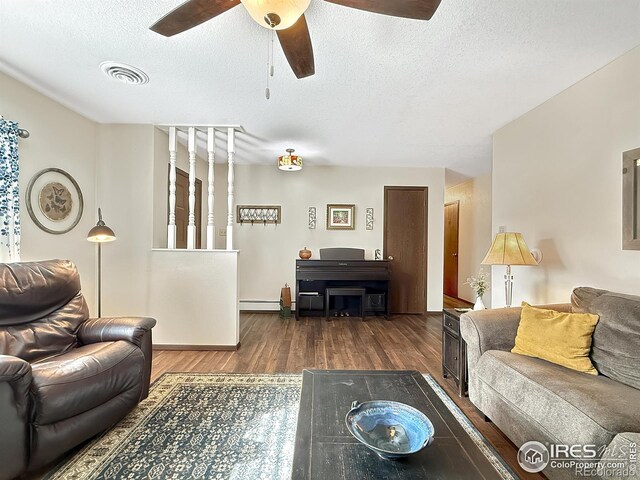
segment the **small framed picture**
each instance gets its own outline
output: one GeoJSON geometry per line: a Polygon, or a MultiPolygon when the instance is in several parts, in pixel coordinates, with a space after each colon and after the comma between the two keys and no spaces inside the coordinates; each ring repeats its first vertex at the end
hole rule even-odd
{"type": "Polygon", "coordinates": [[[327,230],[355,230],[355,205],[333,204],[327,204],[327,230]]]}

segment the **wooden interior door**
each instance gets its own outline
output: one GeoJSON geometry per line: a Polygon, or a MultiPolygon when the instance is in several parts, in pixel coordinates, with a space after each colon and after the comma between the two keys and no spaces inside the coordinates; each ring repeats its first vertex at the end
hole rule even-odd
{"type": "Polygon", "coordinates": [[[391,260],[391,275],[389,287],[390,313],[409,314],[422,314],[426,312],[427,289],[427,233],[428,187],[384,187],[384,257],[391,260]]]}
{"type": "Polygon", "coordinates": [[[459,233],[459,201],[449,203],[445,204],[444,209],[444,279],[443,283],[445,295],[456,298],[458,297],[458,291],[459,233]]]}
{"type": "MultiPolygon", "coordinates": [[[[176,168],[176,205],[175,209],[176,219],[176,248],[187,248],[187,234],[189,203],[188,204],[189,195],[189,177],[187,173],[180,169],[176,168]]],[[[202,181],[197,178],[195,183],[196,189],[195,215],[196,231],[196,248],[201,249],[202,232],[201,228],[202,208],[202,181]]]]}

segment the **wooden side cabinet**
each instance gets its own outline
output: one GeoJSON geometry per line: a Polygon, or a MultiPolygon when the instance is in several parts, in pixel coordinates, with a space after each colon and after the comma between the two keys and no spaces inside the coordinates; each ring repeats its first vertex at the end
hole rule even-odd
{"type": "Polygon", "coordinates": [[[453,309],[443,309],[442,332],[442,366],[443,376],[446,378],[450,375],[455,381],[458,387],[458,392],[461,397],[466,396],[468,379],[466,352],[466,345],[460,334],[460,316],[463,314],[453,309]]]}

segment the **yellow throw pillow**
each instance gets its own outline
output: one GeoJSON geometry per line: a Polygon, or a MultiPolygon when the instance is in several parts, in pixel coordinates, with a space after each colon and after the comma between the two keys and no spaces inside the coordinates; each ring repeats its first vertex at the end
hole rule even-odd
{"type": "Polygon", "coordinates": [[[598,374],[589,357],[592,340],[592,335],[599,319],[598,315],[583,313],[567,313],[534,307],[522,301],[522,311],[514,347],[511,351],[518,354],[540,358],[559,365],[582,372],[594,375],[598,374]]]}

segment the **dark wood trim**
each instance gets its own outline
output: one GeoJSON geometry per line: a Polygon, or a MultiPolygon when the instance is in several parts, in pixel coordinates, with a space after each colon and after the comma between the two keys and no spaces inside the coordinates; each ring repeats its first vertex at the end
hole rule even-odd
{"type": "Polygon", "coordinates": [[[156,351],[225,351],[237,351],[240,347],[240,342],[236,346],[224,345],[200,345],[166,344],[153,344],[153,350],[156,351]]]}
{"type": "Polygon", "coordinates": [[[425,264],[425,310],[424,314],[426,314],[428,310],[428,296],[429,280],[428,276],[429,266],[428,250],[429,238],[428,236],[429,232],[429,186],[384,186],[383,211],[384,220],[383,225],[383,257],[387,257],[387,235],[388,217],[386,209],[388,198],[388,192],[392,190],[406,190],[425,191],[425,239],[423,247],[423,252],[425,264]]]}
{"type": "Polygon", "coordinates": [[[460,302],[466,304],[468,304],[468,306],[473,306],[474,304],[474,302],[469,301],[460,297],[455,297],[448,295],[444,294],[446,295],[442,295],[447,299],[448,299],[460,302]]]}
{"type": "MultiPolygon", "coordinates": [[[[456,286],[455,290],[458,295],[459,293],[459,266],[460,258],[459,253],[460,231],[460,200],[456,200],[454,201],[445,203],[443,208],[446,209],[447,206],[453,205],[457,205],[456,226],[457,236],[456,241],[457,253],[457,263],[458,261],[456,272],[456,286]]],[[[445,295],[451,298],[458,298],[457,296],[445,295]]],[[[444,289],[444,281],[443,283],[443,291],[444,289]]]]}

